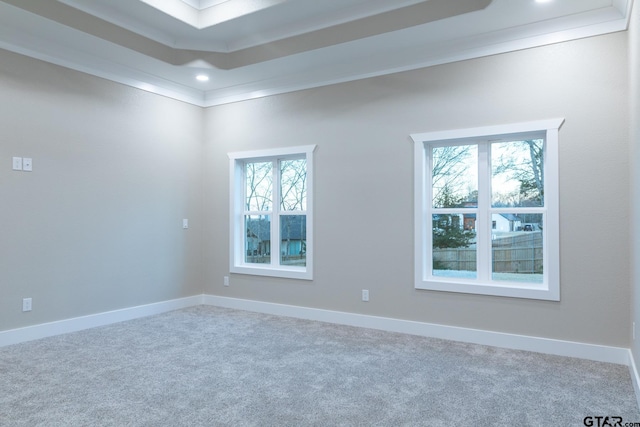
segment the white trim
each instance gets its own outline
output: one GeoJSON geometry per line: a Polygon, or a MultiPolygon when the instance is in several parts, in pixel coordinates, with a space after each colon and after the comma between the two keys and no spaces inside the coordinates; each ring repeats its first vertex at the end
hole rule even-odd
{"type": "Polygon", "coordinates": [[[407,334],[456,341],[584,359],[629,366],[632,379],[640,407],[640,378],[630,350],[626,348],[599,345],[512,334],[398,319],[273,303],[203,294],[194,296],[122,309],[15,329],[0,332],[0,347],[126,321],[199,305],[207,305],[303,319],[407,334]]]}
{"type": "MultiPolygon", "coordinates": [[[[313,280],[314,236],[313,230],[314,180],[314,165],[313,154],[317,145],[309,145],[228,153],[229,161],[229,181],[230,185],[229,196],[229,269],[230,273],[266,276],[305,280],[313,280]],[[306,265],[302,267],[280,265],[279,262],[271,264],[252,264],[244,263],[244,252],[245,248],[242,238],[244,234],[243,218],[247,213],[244,208],[244,199],[241,195],[244,191],[244,161],[266,161],[273,162],[290,156],[302,156],[306,159],[307,185],[307,204],[306,211],[299,213],[306,216],[306,240],[307,250],[306,265]]],[[[271,233],[273,237],[278,234],[273,227],[279,220],[280,211],[275,200],[279,200],[278,185],[274,185],[273,194],[274,200],[272,212],[268,214],[273,216],[271,233]]],[[[279,241],[272,241],[271,253],[280,254],[279,241]]]]}
{"type": "MultiPolygon", "coordinates": [[[[108,61],[91,54],[86,50],[65,46],[59,30],[62,26],[0,1],[0,14],[4,19],[3,24],[29,19],[32,28],[42,27],[43,22],[55,26],[57,37],[32,37],[31,33],[13,25],[5,29],[6,35],[0,45],[4,49],[43,60],[143,90],[202,107],[209,107],[368,78],[532,48],[626,30],[630,19],[632,0],[614,0],[611,7],[602,8],[596,13],[578,14],[578,20],[568,29],[545,33],[545,25],[529,24],[530,28],[524,35],[516,29],[509,28],[478,35],[470,35],[456,41],[449,41],[454,44],[444,53],[437,49],[407,47],[380,57],[384,58],[366,67],[337,67],[335,63],[325,67],[280,75],[258,81],[240,82],[220,88],[204,90],[144,72],[138,61],[108,61]]],[[[168,46],[176,41],[167,37],[147,33],[146,36],[168,46]]],[[[97,41],[103,47],[91,49],[95,51],[121,49],[104,42],[97,41]]],[[[234,44],[235,51],[249,46],[241,44],[234,44]]],[[[75,0],[74,5],[84,9],[81,1],[75,0]]],[[[64,36],[75,30],[64,28],[64,36]]],[[[143,62],[156,60],[142,57],[143,62]]],[[[139,53],[128,52],[139,58],[139,53]]],[[[70,4],[71,0],[60,0],[70,4]]],[[[158,4],[158,0],[147,0],[158,4]]],[[[183,4],[185,10],[191,7],[183,4]]]]}
{"type": "Polygon", "coordinates": [[[257,312],[261,313],[346,325],[448,340],[526,351],[625,365],[630,365],[629,349],[623,348],[520,335],[405,320],[312,308],[241,299],[210,295],[203,295],[203,303],[208,305],[257,312]]]}
{"type": "MultiPolygon", "coordinates": [[[[508,124],[417,133],[409,135],[414,143],[414,280],[416,289],[556,301],[560,301],[559,252],[559,237],[558,154],[558,131],[564,122],[564,118],[551,119],[508,124]],[[490,242],[487,215],[495,211],[490,205],[489,195],[490,171],[485,167],[489,162],[485,145],[500,140],[528,139],[534,135],[545,138],[545,208],[511,208],[524,213],[540,212],[545,216],[543,261],[544,269],[544,281],[539,285],[510,282],[495,282],[489,278],[490,253],[485,243],[490,242]],[[432,214],[431,201],[431,175],[428,146],[467,144],[476,144],[478,148],[478,188],[480,196],[477,208],[467,211],[478,215],[478,226],[477,278],[469,279],[433,276],[431,266],[431,233],[430,220],[432,214]]],[[[454,208],[446,213],[457,212],[454,208]]]]}
{"type": "MultiPolygon", "coordinates": [[[[229,102],[213,104],[205,100],[205,92],[162,79],[140,70],[135,70],[116,63],[105,61],[89,54],[75,54],[78,58],[82,57],[82,61],[72,60],[63,55],[54,56],[48,51],[42,51],[23,46],[19,46],[0,40],[0,48],[19,54],[90,75],[101,78],[150,93],[204,108],[216,105],[222,105],[229,102]]],[[[59,48],[60,53],[64,50],[59,48]]]]}
{"type": "Polygon", "coordinates": [[[203,304],[203,294],[194,296],[127,308],[100,313],[68,319],[24,327],[0,332],[0,347],[43,338],[69,333],[144,317],[203,304]]]}
{"type": "Polygon", "coordinates": [[[386,331],[519,350],[619,364],[628,366],[640,408],[640,378],[630,350],[631,349],[512,334],[398,319],[258,301],[203,294],[172,300],[57,321],[4,331],[0,331],[0,347],[126,321],[199,305],[207,305],[261,313],[386,331]]]}
{"type": "Polygon", "coordinates": [[[243,160],[251,160],[284,156],[290,156],[302,154],[311,155],[315,150],[317,146],[316,144],[312,144],[312,145],[285,147],[269,149],[262,149],[258,150],[234,152],[228,153],[229,159],[234,160],[242,159],[243,160]]]}
{"type": "Polygon", "coordinates": [[[203,294],[172,300],[31,326],[4,331],[0,331],[0,347],[117,323],[199,305],[207,305],[310,320],[400,333],[519,350],[619,364],[628,366],[637,402],[640,408],[640,377],[630,349],[519,335],[381,317],[249,300],[203,294]]]}
{"type": "Polygon", "coordinates": [[[629,349],[628,356],[628,362],[629,370],[634,390],[638,406],[640,409],[640,378],[635,361],[633,356],[633,352],[629,349]]]}
{"type": "Polygon", "coordinates": [[[434,141],[445,141],[458,140],[468,138],[486,138],[500,136],[508,134],[512,136],[516,134],[534,132],[542,134],[548,129],[559,129],[564,122],[564,118],[550,119],[516,123],[469,128],[416,133],[409,135],[415,143],[420,143],[434,141]]]}

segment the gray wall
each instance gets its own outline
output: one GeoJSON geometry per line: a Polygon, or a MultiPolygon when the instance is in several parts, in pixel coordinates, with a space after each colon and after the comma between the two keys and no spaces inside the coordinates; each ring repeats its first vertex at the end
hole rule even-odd
{"type": "Polygon", "coordinates": [[[201,173],[202,109],[12,53],[0,51],[0,331],[8,329],[182,297],[201,293],[201,173]],[[12,172],[11,156],[33,157],[33,172],[12,172]],[[23,297],[33,297],[33,312],[21,313],[23,297]],[[182,230],[182,217],[191,219],[191,229],[182,230]]]}
{"type": "Polygon", "coordinates": [[[628,347],[630,343],[630,185],[627,32],[216,107],[202,109],[0,50],[0,310],[1,330],[204,293],[599,344],[628,347]],[[413,283],[413,168],[411,133],[555,118],[567,119],[560,133],[561,249],[561,302],[548,302],[414,290],[413,283]],[[304,281],[232,275],[230,288],[222,287],[222,277],[228,274],[228,152],[234,151],[317,143],[315,281],[304,281]],[[11,156],[33,157],[34,172],[11,172],[11,156]],[[21,298],[33,297],[34,311],[21,313],[21,298]],[[360,289],[370,289],[371,302],[360,302],[360,289]],[[182,231],[181,218],[190,218],[191,229],[182,231]]]}
{"type": "Polygon", "coordinates": [[[629,197],[627,33],[616,34],[315,89],[210,108],[205,112],[204,179],[204,292],[210,294],[319,308],[590,343],[628,347],[630,331],[629,197]],[[415,290],[413,286],[413,165],[411,133],[509,123],[559,117],[567,119],[560,133],[561,302],[548,302],[415,290]],[[232,274],[230,288],[223,287],[223,275],[228,274],[228,161],[226,152],[317,143],[315,186],[315,281],[309,282],[232,274]],[[360,301],[361,289],[370,289],[371,301],[366,303],[360,301]]]}
{"type": "MultiPolygon", "coordinates": [[[[629,31],[630,93],[631,103],[631,139],[630,144],[632,180],[632,192],[631,197],[633,204],[631,227],[632,231],[631,240],[632,255],[631,266],[632,279],[631,284],[633,297],[632,302],[632,322],[636,323],[636,328],[640,328],[640,6],[636,0],[633,8],[629,31]]],[[[636,331],[636,339],[631,341],[632,352],[636,366],[640,366],[640,329],[636,331]]]]}

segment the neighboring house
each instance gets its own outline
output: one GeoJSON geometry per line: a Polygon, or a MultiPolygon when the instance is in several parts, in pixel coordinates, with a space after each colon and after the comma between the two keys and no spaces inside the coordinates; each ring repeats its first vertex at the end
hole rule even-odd
{"type": "Polygon", "coordinates": [[[245,226],[246,230],[246,241],[245,241],[247,256],[260,256],[269,255],[271,251],[270,244],[270,221],[260,218],[262,219],[247,219],[245,226]]]}
{"type": "MultiPolygon", "coordinates": [[[[494,214],[492,217],[492,230],[505,232],[518,231],[522,230],[522,222],[516,215],[510,214],[494,214]]],[[[466,230],[476,230],[476,214],[461,214],[463,228],[466,230]]]]}
{"type": "Polygon", "coordinates": [[[516,215],[510,214],[492,214],[492,230],[495,231],[509,232],[521,230],[522,226],[522,222],[516,215]]]}
{"type": "MultiPolygon", "coordinates": [[[[306,253],[306,215],[285,215],[281,217],[281,235],[280,250],[283,256],[297,256],[306,253]]],[[[262,218],[260,219],[251,219],[247,220],[246,227],[247,236],[246,241],[247,256],[262,256],[271,254],[271,240],[270,221],[262,218]]]]}
{"type": "Polygon", "coordinates": [[[465,230],[475,230],[476,226],[475,227],[476,219],[476,214],[464,214],[463,217],[463,225],[465,230]]]}

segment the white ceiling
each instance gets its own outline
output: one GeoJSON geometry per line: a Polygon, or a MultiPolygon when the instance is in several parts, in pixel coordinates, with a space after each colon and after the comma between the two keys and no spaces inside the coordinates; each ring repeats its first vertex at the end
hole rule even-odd
{"type": "Polygon", "coordinates": [[[197,105],[209,106],[494,54],[623,30],[627,28],[632,0],[552,0],[543,4],[532,0],[0,0],[0,47],[197,105]],[[209,82],[196,81],[197,74],[208,74],[209,82]]]}

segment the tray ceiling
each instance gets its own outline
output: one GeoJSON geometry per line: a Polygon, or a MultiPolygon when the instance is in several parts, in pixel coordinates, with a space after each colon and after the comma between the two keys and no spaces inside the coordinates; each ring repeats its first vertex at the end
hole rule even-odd
{"type": "Polygon", "coordinates": [[[627,28],[632,0],[554,0],[543,2],[531,0],[91,0],[0,0],[0,48],[16,52],[201,106],[209,106],[489,55],[623,30],[627,28]],[[197,80],[196,76],[206,76],[208,81],[197,80]]]}

